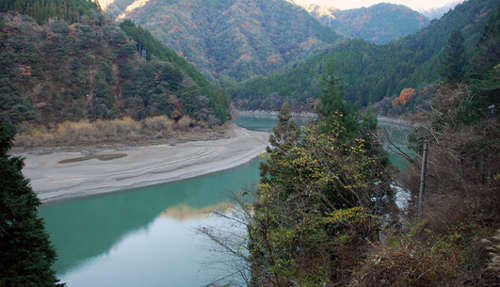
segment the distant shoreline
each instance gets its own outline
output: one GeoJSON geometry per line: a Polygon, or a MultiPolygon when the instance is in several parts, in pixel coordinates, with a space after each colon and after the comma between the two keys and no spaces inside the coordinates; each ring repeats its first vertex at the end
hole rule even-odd
{"type": "MultiPolygon", "coordinates": [[[[239,114],[242,115],[270,116],[277,116],[279,113],[279,111],[272,111],[260,110],[257,110],[253,111],[238,111],[239,114]]],[[[313,118],[317,117],[317,114],[316,113],[308,112],[302,112],[298,113],[292,113],[293,116],[305,117],[309,118],[313,118]]]]}
{"type": "Polygon", "coordinates": [[[379,123],[383,123],[401,126],[409,127],[413,127],[415,125],[401,118],[392,118],[380,116],[378,116],[377,119],[379,123]]]}
{"type": "MultiPolygon", "coordinates": [[[[397,125],[402,126],[413,127],[413,124],[401,118],[396,118],[380,116],[376,116],[379,123],[383,123],[397,125]]],[[[266,116],[276,116],[280,113],[276,111],[254,110],[256,111],[238,111],[240,115],[245,115],[266,116]]],[[[291,113],[295,116],[300,116],[308,118],[316,118],[317,114],[316,113],[308,112],[303,112],[301,113],[291,113]]]]}
{"type": "MultiPolygon", "coordinates": [[[[127,150],[120,150],[119,153],[124,153],[128,156],[102,162],[98,158],[62,164],[62,160],[72,159],[82,157],[82,152],[55,152],[48,154],[13,154],[26,156],[23,173],[30,181],[32,188],[42,202],[47,202],[104,193],[131,189],[175,181],[186,179],[235,167],[247,162],[264,152],[268,142],[269,133],[263,132],[250,131],[233,125],[227,132],[228,138],[209,141],[195,141],[177,144],[173,146],[169,144],[133,147],[127,150]]],[[[100,155],[118,153],[116,149],[98,151],[100,155]]]]}

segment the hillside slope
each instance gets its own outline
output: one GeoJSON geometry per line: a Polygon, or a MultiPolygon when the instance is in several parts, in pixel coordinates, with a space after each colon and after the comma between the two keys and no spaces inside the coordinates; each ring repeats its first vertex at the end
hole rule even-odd
{"type": "Polygon", "coordinates": [[[367,8],[365,7],[357,9],[341,10],[335,8],[316,5],[315,4],[304,6],[306,10],[323,24],[330,27],[339,34],[352,38],[362,38],[377,44],[384,44],[392,40],[397,39],[409,34],[414,33],[425,26],[431,21],[419,13],[405,6],[385,3],[380,3],[367,8]]]}
{"type": "MultiPolygon", "coordinates": [[[[137,1],[126,7],[118,19],[128,18],[147,29],[164,44],[182,56],[210,79],[226,75],[237,80],[247,79],[256,75],[266,75],[271,71],[275,71],[288,63],[305,58],[326,45],[334,42],[339,36],[321,24],[301,8],[282,0],[269,1],[265,0],[158,0],[137,1]]],[[[120,0],[117,5],[109,4],[108,11],[115,11],[124,6],[120,0]]]]}
{"type": "Polygon", "coordinates": [[[277,102],[294,99],[298,101],[300,107],[318,97],[321,84],[321,76],[329,59],[334,56],[337,63],[337,71],[346,83],[346,94],[345,99],[361,106],[380,101],[385,97],[392,97],[399,94],[404,88],[413,88],[418,89],[419,85],[432,83],[439,79],[437,71],[439,67],[438,60],[450,34],[453,28],[457,27],[463,33],[468,59],[475,54],[475,46],[479,38],[480,32],[490,15],[500,4],[500,0],[471,0],[459,5],[453,10],[444,15],[441,19],[432,21],[428,26],[416,33],[391,42],[385,45],[375,45],[359,39],[345,41],[321,50],[319,54],[313,56],[303,61],[284,68],[282,73],[278,73],[266,78],[257,78],[238,84],[228,81],[219,81],[219,85],[224,88],[234,101],[241,100],[241,108],[246,109],[263,108],[263,104],[272,99],[277,102]]]}
{"type": "Polygon", "coordinates": [[[83,13],[75,23],[50,19],[43,26],[36,23],[33,18],[13,12],[0,14],[0,67],[0,88],[2,95],[0,99],[0,117],[15,124],[26,121],[49,125],[67,120],[75,121],[84,120],[112,119],[127,116],[137,119],[158,115],[167,115],[175,120],[180,119],[184,114],[198,120],[223,123],[227,118],[228,102],[224,95],[216,90],[204,77],[183,59],[157,42],[150,33],[129,22],[124,31],[110,19],[94,11],[89,18],[83,13]],[[147,51],[147,61],[142,58],[140,52],[147,51]]]}

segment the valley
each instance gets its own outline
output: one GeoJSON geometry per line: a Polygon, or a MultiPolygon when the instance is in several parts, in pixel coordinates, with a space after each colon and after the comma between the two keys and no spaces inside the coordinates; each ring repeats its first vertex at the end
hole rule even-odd
{"type": "Polygon", "coordinates": [[[432,20],[403,5],[383,3],[347,10],[283,0],[104,0],[3,0],[0,4],[0,246],[0,286],[65,286],[106,285],[196,286],[340,286],[497,286],[500,267],[500,117],[500,0],[473,0],[450,4],[454,9],[425,11],[432,20]]]}

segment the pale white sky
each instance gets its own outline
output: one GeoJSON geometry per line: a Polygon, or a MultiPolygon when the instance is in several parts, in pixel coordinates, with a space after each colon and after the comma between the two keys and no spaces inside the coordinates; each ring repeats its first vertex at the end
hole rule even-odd
{"type": "Polygon", "coordinates": [[[444,6],[448,3],[454,0],[419,0],[421,1],[413,0],[392,0],[388,1],[380,0],[295,0],[295,2],[307,4],[312,4],[325,5],[334,7],[338,8],[342,10],[356,8],[367,7],[383,2],[395,4],[401,4],[409,7],[415,10],[422,8],[426,9],[433,8],[439,8],[444,6]]]}

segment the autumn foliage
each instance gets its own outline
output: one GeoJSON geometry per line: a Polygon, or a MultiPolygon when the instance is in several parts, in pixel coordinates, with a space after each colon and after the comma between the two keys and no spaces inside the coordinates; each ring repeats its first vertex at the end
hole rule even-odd
{"type": "Polygon", "coordinates": [[[399,100],[402,105],[406,105],[408,102],[414,98],[415,98],[416,94],[415,89],[411,88],[407,88],[402,90],[400,96],[399,95],[399,100]]]}
{"type": "Polygon", "coordinates": [[[401,91],[400,96],[395,98],[392,102],[393,107],[396,107],[398,104],[405,105],[410,101],[414,99],[416,95],[415,89],[411,88],[406,88],[401,91]]]}

